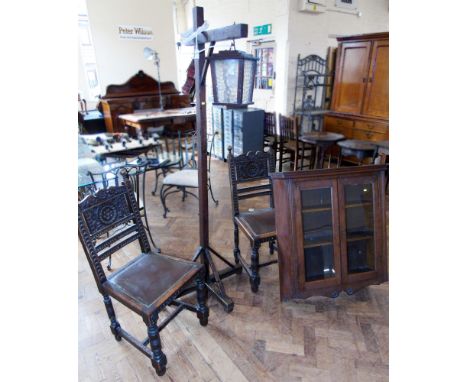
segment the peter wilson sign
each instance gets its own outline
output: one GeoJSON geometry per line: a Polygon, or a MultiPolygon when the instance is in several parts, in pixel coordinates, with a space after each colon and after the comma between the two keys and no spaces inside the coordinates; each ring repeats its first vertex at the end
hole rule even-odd
{"type": "Polygon", "coordinates": [[[151,27],[137,26],[125,26],[121,25],[117,27],[120,39],[143,40],[153,40],[153,32],[151,27]]]}

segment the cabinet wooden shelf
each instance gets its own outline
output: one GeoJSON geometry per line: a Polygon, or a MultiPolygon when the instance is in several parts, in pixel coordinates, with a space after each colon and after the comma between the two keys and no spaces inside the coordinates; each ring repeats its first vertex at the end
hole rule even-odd
{"type": "Polygon", "coordinates": [[[307,242],[304,242],[304,249],[318,247],[326,245],[330,245],[334,243],[331,241],[320,241],[322,242],[317,242],[308,244],[307,242]]]}
{"type": "Polygon", "coordinates": [[[387,280],[387,259],[385,231],[385,200],[386,164],[365,166],[271,174],[273,184],[278,244],[281,300],[319,295],[335,297],[342,291],[351,294],[367,285],[380,283],[387,280]]]}
{"type": "Polygon", "coordinates": [[[308,208],[302,209],[301,213],[307,213],[320,212],[327,211],[331,210],[331,206],[329,207],[324,207],[312,208],[308,208]]]}
{"type": "Polygon", "coordinates": [[[349,204],[345,205],[345,208],[349,208],[364,207],[372,206],[373,205],[372,202],[367,202],[363,203],[357,203],[349,204]]]}

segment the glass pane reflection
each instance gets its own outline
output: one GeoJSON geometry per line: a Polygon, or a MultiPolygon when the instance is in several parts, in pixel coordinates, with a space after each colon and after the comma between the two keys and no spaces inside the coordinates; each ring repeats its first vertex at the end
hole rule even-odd
{"type": "Polygon", "coordinates": [[[346,228],[348,273],[358,273],[371,271],[375,269],[374,229],[373,202],[373,184],[355,184],[345,186],[346,228]]]}
{"type": "Polygon", "coordinates": [[[305,274],[306,281],[313,281],[333,277],[335,276],[333,244],[333,231],[331,201],[331,188],[305,190],[301,192],[302,212],[302,216],[304,236],[303,238],[304,252],[305,274]]]}

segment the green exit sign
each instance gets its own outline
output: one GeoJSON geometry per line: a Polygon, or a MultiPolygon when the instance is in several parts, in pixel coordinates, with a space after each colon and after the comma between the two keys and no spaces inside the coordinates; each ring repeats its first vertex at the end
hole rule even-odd
{"type": "Polygon", "coordinates": [[[266,25],[254,26],[253,31],[254,36],[260,35],[264,35],[271,34],[272,30],[272,24],[264,24],[266,25]]]}

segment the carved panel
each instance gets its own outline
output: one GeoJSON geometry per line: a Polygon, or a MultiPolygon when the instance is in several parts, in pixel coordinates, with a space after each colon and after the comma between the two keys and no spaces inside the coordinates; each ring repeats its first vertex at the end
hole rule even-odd
{"type": "Polygon", "coordinates": [[[101,232],[109,230],[116,225],[121,224],[133,218],[132,212],[129,206],[125,193],[125,187],[112,187],[98,192],[97,194],[88,196],[83,203],[87,203],[82,207],[83,217],[89,231],[90,235],[95,236],[101,232]]]}
{"type": "Polygon", "coordinates": [[[235,182],[250,181],[257,179],[267,178],[270,171],[274,171],[274,164],[272,164],[272,156],[267,152],[262,152],[258,151],[254,153],[250,151],[245,154],[240,155],[234,158],[235,174],[235,182]]]}

